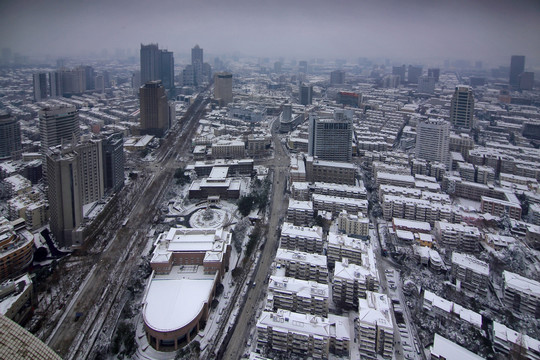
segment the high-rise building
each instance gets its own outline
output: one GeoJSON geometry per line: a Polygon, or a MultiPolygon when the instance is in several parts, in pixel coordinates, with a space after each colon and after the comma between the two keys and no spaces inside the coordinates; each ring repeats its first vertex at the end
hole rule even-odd
{"type": "Polygon", "coordinates": [[[473,121],[474,107],[474,100],[472,88],[470,86],[460,85],[455,87],[455,91],[452,98],[450,112],[450,119],[451,123],[454,127],[463,128],[472,128],[474,125],[473,121]]]}
{"type": "Polygon", "coordinates": [[[435,78],[435,82],[439,82],[440,74],[440,69],[438,68],[429,68],[428,71],[428,77],[432,77],[435,78]]]}
{"type": "Polygon", "coordinates": [[[405,82],[406,78],[405,79],[406,69],[405,65],[401,65],[403,66],[393,66],[392,69],[392,75],[395,75],[400,77],[399,82],[401,83],[405,82]]]}
{"type": "Polygon", "coordinates": [[[214,74],[214,98],[219,100],[221,106],[225,106],[233,101],[232,84],[232,80],[233,74],[226,72],[220,72],[214,74]]]}
{"type": "Polygon", "coordinates": [[[308,70],[308,65],[307,61],[299,61],[299,72],[301,72],[305,74],[307,74],[308,70]]]}
{"type": "Polygon", "coordinates": [[[85,77],[86,90],[94,90],[95,88],[95,81],[94,83],[95,73],[93,67],[89,66],[81,66],[82,69],[84,69],[85,77]]]}
{"type": "Polygon", "coordinates": [[[98,201],[104,196],[104,182],[102,141],[98,139],[85,141],[76,146],[76,151],[79,158],[80,174],[80,184],[82,192],[82,199],[83,205],[98,201]]]}
{"type": "Polygon", "coordinates": [[[313,94],[313,85],[308,85],[301,83],[299,86],[299,100],[301,105],[308,105],[312,104],[313,94]]]}
{"type": "Polygon", "coordinates": [[[47,98],[47,78],[46,73],[35,73],[37,74],[33,74],[33,81],[34,99],[36,102],[41,101],[47,98]]]}
{"type": "Polygon", "coordinates": [[[428,119],[430,120],[420,122],[417,127],[416,145],[415,152],[416,158],[430,161],[443,163],[448,166],[449,164],[449,147],[450,125],[448,122],[442,119],[428,119]]]}
{"type": "Polygon", "coordinates": [[[343,111],[336,111],[333,118],[319,118],[314,115],[310,116],[308,149],[309,155],[317,157],[322,160],[345,162],[350,162],[352,158],[352,135],[353,131],[352,124],[352,113],[343,111]]]}
{"type": "Polygon", "coordinates": [[[81,94],[86,91],[86,71],[84,67],[79,67],[74,69],[61,71],[62,91],[62,95],[81,94]]]}
{"type": "Polygon", "coordinates": [[[0,112],[0,160],[8,159],[16,152],[21,150],[21,134],[20,125],[17,119],[8,112],[2,111],[4,112],[0,112]]]}
{"type": "Polygon", "coordinates": [[[122,133],[115,133],[103,140],[103,152],[104,178],[105,190],[108,191],[115,192],[121,189],[124,185],[124,163],[123,138],[122,133]]]}
{"type": "Polygon", "coordinates": [[[74,243],[74,232],[81,224],[83,217],[83,208],[81,182],[79,168],[79,159],[75,150],[65,151],[56,148],[48,150],[46,158],[48,173],[47,177],[48,189],[48,197],[50,217],[50,228],[57,242],[60,247],[71,247],[74,243]]]}
{"type": "Polygon", "coordinates": [[[522,90],[532,90],[534,86],[534,72],[524,72],[519,75],[519,89],[522,90]]]}
{"type": "Polygon", "coordinates": [[[166,133],[170,126],[169,115],[169,109],[167,96],[164,88],[159,80],[157,81],[150,81],[141,86],[139,93],[140,105],[140,127],[141,133],[162,137],[166,133]]]}
{"type": "Polygon", "coordinates": [[[417,89],[419,93],[428,94],[433,94],[435,89],[435,78],[430,76],[420,76],[418,79],[418,85],[417,89]]]}
{"type": "Polygon", "coordinates": [[[345,71],[341,70],[335,70],[330,73],[330,83],[333,85],[339,85],[344,84],[345,78],[345,71]]]}
{"type": "Polygon", "coordinates": [[[418,84],[418,79],[422,74],[422,66],[415,66],[409,65],[408,69],[407,80],[410,83],[414,84],[418,84]]]}
{"type": "Polygon", "coordinates": [[[204,65],[203,56],[203,49],[198,46],[200,45],[196,45],[191,51],[191,64],[193,67],[194,81],[194,85],[198,86],[202,85],[203,77],[203,63],[204,65]]]}
{"type": "Polygon", "coordinates": [[[195,85],[194,78],[194,69],[192,65],[187,65],[182,72],[182,86],[193,86],[195,85]]]}
{"type": "Polygon", "coordinates": [[[103,75],[96,75],[94,79],[94,83],[96,92],[100,93],[104,93],[105,91],[105,86],[104,79],[103,75]]]}
{"type": "Polygon", "coordinates": [[[165,50],[160,50],[160,78],[165,89],[170,90],[174,89],[175,85],[174,84],[174,61],[173,52],[165,50]]]}
{"type": "Polygon", "coordinates": [[[54,98],[57,97],[61,97],[63,94],[62,83],[62,72],[60,71],[52,71],[54,72],[49,72],[49,95],[54,98]]]}
{"type": "Polygon", "coordinates": [[[143,84],[147,83],[148,81],[152,81],[160,79],[160,67],[161,63],[160,58],[160,52],[157,44],[153,44],[145,45],[141,44],[140,55],[140,60],[141,82],[143,84]]]}
{"type": "Polygon", "coordinates": [[[525,56],[519,55],[512,55],[511,58],[510,70],[509,79],[509,84],[514,87],[519,87],[519,75],[524,72],[525,66],[525,56]]]}
{"type": "Polygon", "coordinates": [[[39,125],[42,155],[44,154],[48,148],[66,143],[73,142],[78,143],[80,136],[79,119],[78,110],[73,106],[60,106],[56,107],[46,107],[39,111],[39,125]]]}

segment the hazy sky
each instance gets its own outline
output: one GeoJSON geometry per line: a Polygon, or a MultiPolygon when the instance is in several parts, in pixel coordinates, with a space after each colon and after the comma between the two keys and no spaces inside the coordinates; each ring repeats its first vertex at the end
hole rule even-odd
{"type": "Polygon", "coordinates": [[[76,55],[86,50],[100,52],[103,48],[113,52],[115,48],[138,49],[141,43],[156,42],[172,51],[187,53],[194,44],[199,44],[205,51],[213,54],[238,52],[256,56],[308,58],[316,57],[335,58],[376,57],[403,58],[462,58],[507,63],[511,54],[524,54],[527,58],[527,64],[540,60],[540,0],[333,0],[189,0],[124,0],[116,1],[46,0],[0,0],[0,47],[11,47],[13,51],[28,54],[76,55]]]}

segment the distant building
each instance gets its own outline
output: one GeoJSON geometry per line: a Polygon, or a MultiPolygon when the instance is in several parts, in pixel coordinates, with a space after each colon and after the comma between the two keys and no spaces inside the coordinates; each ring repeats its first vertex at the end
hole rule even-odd
{"type": "Polygon", "coordinates": [[[415,66],[409,65],[407,75],[407,79],[408,83],[414,84],[418,84],[418,80],[419,78],[422,74],[422,66],[415,66]]]}
{"type": "Polygon", "coordinates": [[[519,75],[519,89],[522,90],[533,90],[534,84],[534,72],[524,72],[519,75]]]}
{"type": "Polygon", "coordinates": [[[49,72],[49,96],[53,98],[60,97],[63,95],[62,82],[62,72],[60,71],[52,71],[54,72],[49,72]]]}
{"type": "Polygon", "coordinates": [[[460,85],[456,87],[451,101],[450,116],[450,121],[454,127],[461,128],[470,128],[474,127],[473,117],[474,113],[474,101],[472,88],[464,85],[460,85]]]}
{"type": "Polygon", "coordinates": [[[330,73],[330,84],[333,85],[340,85],[344,84],[345,80],[345,71],[341,70],[335,70],[330,73]]]}
{"type": "Polygon", "coordinates": [[[33,81],[34,99],[36,102],[44,100],[47,98],[47,74],[45,73],[36,73],[34,74],[33,75],[33,81]]]}
{"type": "Polygon", "coordinates": [[[519,55],[512,55],[511,58],[510,69],[509,80],[509,84],[514,87],[518,88],[520,84],[519,79],[520,73],[521,75],[524,71],[525,67],[525,56],[519,55]]]}
{"type": "Polygon", "coordinates": [[[169,110],[168,100],[165,90],[160,81],[149,81],[141,87],[139,92],[140,106],[140,129],[142,134],[153,135],[159,137],[163,137],[170,127],[169,110]]]}
{"type": "Polygon", "coordinates": [[[438,68],[428,68],[428,77],[433,77],[435,80],[435,82],[439,82],[440,74],[440,69],[438,68]]]}
{"type": "Polygon", "coordinates": [[[450,167],[449,146],[450,125],[447,121],[440,119],[428,119],[430,120],[420,122],[417,127],[417,132],[415,154],[416,158],[431,161],[443,163],[450,167]]]}
{"type": "Polygon", "coordinates": [[[313,96],[313,85],[306,85],[302,83],[299,86],[299,101],[301,105],[310,105],[312,104],[313,96]]]}
{"type": "Polygon", "coordinates": [[[220,106],[225,106],[232,102],[233,102],[233,95],[232,88],[233,74],[226,72],[220,72],[214,74],[214,98],[219,100],[220,106]]]}
{"type": "Polygon", "coordinates": [[[203,66],[204,62],[203,57],[203,49],[198,46],[200,45],[195,45],[191,50],[191,64],[193,68],[194,84],[196,86],[202,85],[203,79],[203,66]]]}
{"type": "Polygon", "coordinates": [[[150,81],[154,81],[161,80],[165,89],[169,90],[174,89],[174,60],[173,53],[166,50],[160,50],[157,44],[153,44],[145,45],[141,44],[140,55],[140,80],[141,84],[145,84],[150,81]]]}
{"type": "Polygon", "coordinates": [[[362,96],[363,95],[352,92],[338,92],[337,98],[337,102],[340,104],[353,107],[359,107],[362,101],[362,96]]]}
{"type": "Polygon", "coordinates": [[[0,160],[10,159],[14,154],[22,149],[21,140],[21,134],[20,125],[17,119],[8,112],[0,112],[0,160]]]}
{"type": "Polygon", "coordinates": [[[406,69],[405,65],[401,65],[403,66],[393,66],[392,71],[392,75],[399,76],[399,81],[401,82],[405,82],[406,78],[405,79],[406,69]]]}
{"type": "Polygon", "coordinates": [[[418,79],[418,85],[417,89],[418,93],[425,94],[433,94],[435,90],[435,84],[436,82],[434,77],[426,76],[420,76],[418,79]]]}

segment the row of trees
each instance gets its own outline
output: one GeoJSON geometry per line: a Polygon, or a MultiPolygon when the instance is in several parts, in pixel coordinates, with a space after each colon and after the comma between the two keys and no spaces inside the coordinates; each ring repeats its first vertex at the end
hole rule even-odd
{"type": "Polygon", "coordinates": [[[255,177],[251,185],[252,190],[248,195],[240,197],[238,201],[238,210],[242,216],[247,216],[252,211],[255,206],[260,210],[262,210],[267,206],[268,202],[269,193],[270,187],[270,181],[268,177],[267,177],[262,181],[256,177],[255,177]]]}

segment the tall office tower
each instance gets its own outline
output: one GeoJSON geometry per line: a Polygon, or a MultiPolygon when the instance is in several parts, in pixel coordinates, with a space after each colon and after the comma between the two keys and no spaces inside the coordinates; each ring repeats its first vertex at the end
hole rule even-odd
{"type": "Polygon", "coordinates": [[[79,158],[80,175],[80,184],[82,192],[82,198],[83,206],[102,199],[104,195],[104,167],[103,160],[102,141],[98,139],[99,140],[90,140],[84,141],[76,146],[76,151],[79,158]]]}
{"type": "Polygon", "coordinates": [[[307,61],[299,61],[299,72],[301,72],[305,74],[307,74],[308,70],[308,65],[307,61]]]}
{"type": "Polygon", "coordinates": [[[92,66],[81,66],[82,69],[84,69],[85,77],[86,90],[94,90],[95,88],[95,84],[94,80],[95,76],[95,72],[92,66]]]}
{"type": "Polygon", "coordinates": [[[316,116],[310,115],[308,150],[309,154],[323,160],[333,161],[348,162],[352,160],[352,137],[353,129],[352,118],[341,113],[335,113],[333,118],[320,119],[316,116]]]}
{"type": "Polygon", "coordinates": [[[511,58],[510,70],[509,79],[509,84],[514,87],[519,87],[519,75],[524,72],[525,64],[525,56],[517,55],[512,55],[511,58]]]}
{"type": "Polygon", "coordinates": [[[169,90],[173,90],[175,88],[174,81],[174,61],[173,52],[165,50],[160,50],[160,78],[165,89],[169,90]]]}
{"type": "Polygon", "coordinates": [[[48,187],[48,196],[50,219],[50,228],[57,242],[60,247],[71,247],[74,243],[74,232],[79,226],[83,218],[83,208],[81,182],[79,168],[79,158],[77,153],[74,149],[69,151],[56,148],[52,148],[47,151],[46,158],[48,173],[47,179],[48,187]]]}
{"type": "Polygon", "coordinates": [[[459,128],[470,128],[474,127],[473,119],[474,109],[474,101],[472,88],[470,86],[460,85],[456,87],[451,101],[450,116],[450,121],[453,126],[459,128]]]}
{"type": "Polygon", "coordinates": [[[450,158],[449,145],[450,127],[450,123],[442,119],[431,119],[420,122],[417,127],[417,133],[415,153],[416,158],[431,161],[443,163],[448,167],[450,158]]]}
{"type": "Polygon", "coordinates": [[[47,78],[46,73],[35,73],[37,74],[33,74],[33,81],[34,99],[36,102],[41,101],[47,98],[47,78]]]}
{"type": "Polygon", "coordinates": [[[209,81],[212,77],[212,68],[210,64],[206,62],[204,63],[203,64],[203,77],[204,79],[209,81]]]}
{"type": "Polygon", "coordinates": [[[78,143],[80,136],[79,119],[78,110],[73,106],[59,106],[57,107],[46,107],[39,111],[39,126],[41,146],[41,151],[44,156],[47,149],[64,143],[73,142],[78,143]]]}
{"type": "Polygon", "coordinates": [[[132,89],[136,89],[137,91],[137,93],[141,85],[141,75],[140,71],[135,71],[134,73],[133,71],[131,82],[132,89]]]}
{"type": "Polygon", "coordinates": [[[140,61],[141,83],[144,84],[150,81],[158,80],[160,77],[160,52],[157,44],[153,44],[145,45],[141,44],[140,55],[140,61]]]}
{"type": "Polygon", "coordinates": [[[97,75],[96,77],[95,75],[94,82],[95,90],[99,93],[104,93],[105,90],[105,86],[104,79],[103,75],[97,75]]]}
{"type": "Polygon", "coordinates": [[[277,61],[275,62],[274,63],[274,72],[279,74],[280,72],[281,74],[282,68],[282,62],[278,61],[277,61]]]}
{"type": "Polygon", "coordinates": [[[61,97],[63,93],[62,84],[62,72],[60,71],[55,71],[53,72],[49,72],[49,94],[51,98],[61,97]]]}
{"type": "Polygon", "coordinates": [[[21,142],[21,134],[20,125],[17,119],[8,112],[2,111],[0,114],[0,160],[3,160],[11,158],[14,152],[20,151],[22,147],[21,142]]]}
{"type": "Polygon", "coordinates": [[[439,82],[440,74],[440,69],[438,68],[428,68],[428,77],[432,77],[435,78],[435,82],[439,82]]]}
{"type": "Polygon", "coordinates": [[[214,74],[214,98],[219,100],[220,106],[225,106],[233,101],[232,84],[232,74],[227,72],[220,72],[214,74]]]}
{"type": "Polygon", "coordinates": [[[433,94],[435,89],[435,78],[430,76],[420,76],[418,79],[418,85],[417,89],[419,93],[428,94],[433,94]]]}
{"type": "Polygon", "coordinates": [[[105,190],[108,191],[115,192],[121,189],[124,185],[124,163],[125,161],[123,147],[123,136],[120,132],[108,136],[108,137],[103,140],[103,150],[104,178],[105,190]]]}
{"type": "Polygon", "coordinates": [[[422,74],[422,66],[415,66],[409,65],[408,69],[407,80],[409,83],[416,84],[418,83],[418,79],[422,74]]]}
{"type": "Polygon", "coordinates": [[[191,51],[191,65],[193,66],[194,80],[194,85],[198,86],[202,85],[203,77],[203,63],[204,65],[203,56],[203,49],[198,46],[200,45],[196,45],[191,51]]]}
{"type": "Polygon", "coordinates": [[[345,78],[345,72],[342,70],[335,70],[330,73],[330,83],[333,85],[339,85],[344,84],[345,78]]]}
{"type": "Polygon", "coordinates": [[[187,65],[182,72],[182,86],[193,86],[195,85],[194,78],[194,73],[193,66],[191,65],[187,65]]]}
{"type": "Polygon", "coordinates": [[[302,83],[300,83],[299,88],[299,100],[301,105],[308,105],[312,104],[313,94],[313,85],[306,85],[302,83]]]}
{"type": "Polygon", "coordinates": [[[406,79],[405,76],[406,72],[406,68],[405,65],[401,65],[403,66],[393,66],[392,71],[392,75],[396,75],[400,77],[400,83],[404,83],[406,79]]]}
{"type": "Polygon", "coordinates": [[[63,95],[80,94],[84,93],[86,90],[86,71],[84,67],[80,67],[70,70],[63,70],[61,78],[62,80],[62,85],[63,95]]]}
{"type": "Polygon", "coordinates": [[[159,80],[157,81],[150,81],[146,83],[141,87],[139,92],[140,106],[140,127],[141,133],[152,135],[159,137],[163,137],[169,128],[169,108],[167,96],[164,88],[159,80]]]}
{"type": "Polygon", "coordinates": [[[524,72],[519,75],[519,89],[522,90],[532,90],[534,86],[534,72],[524,72]]]}

